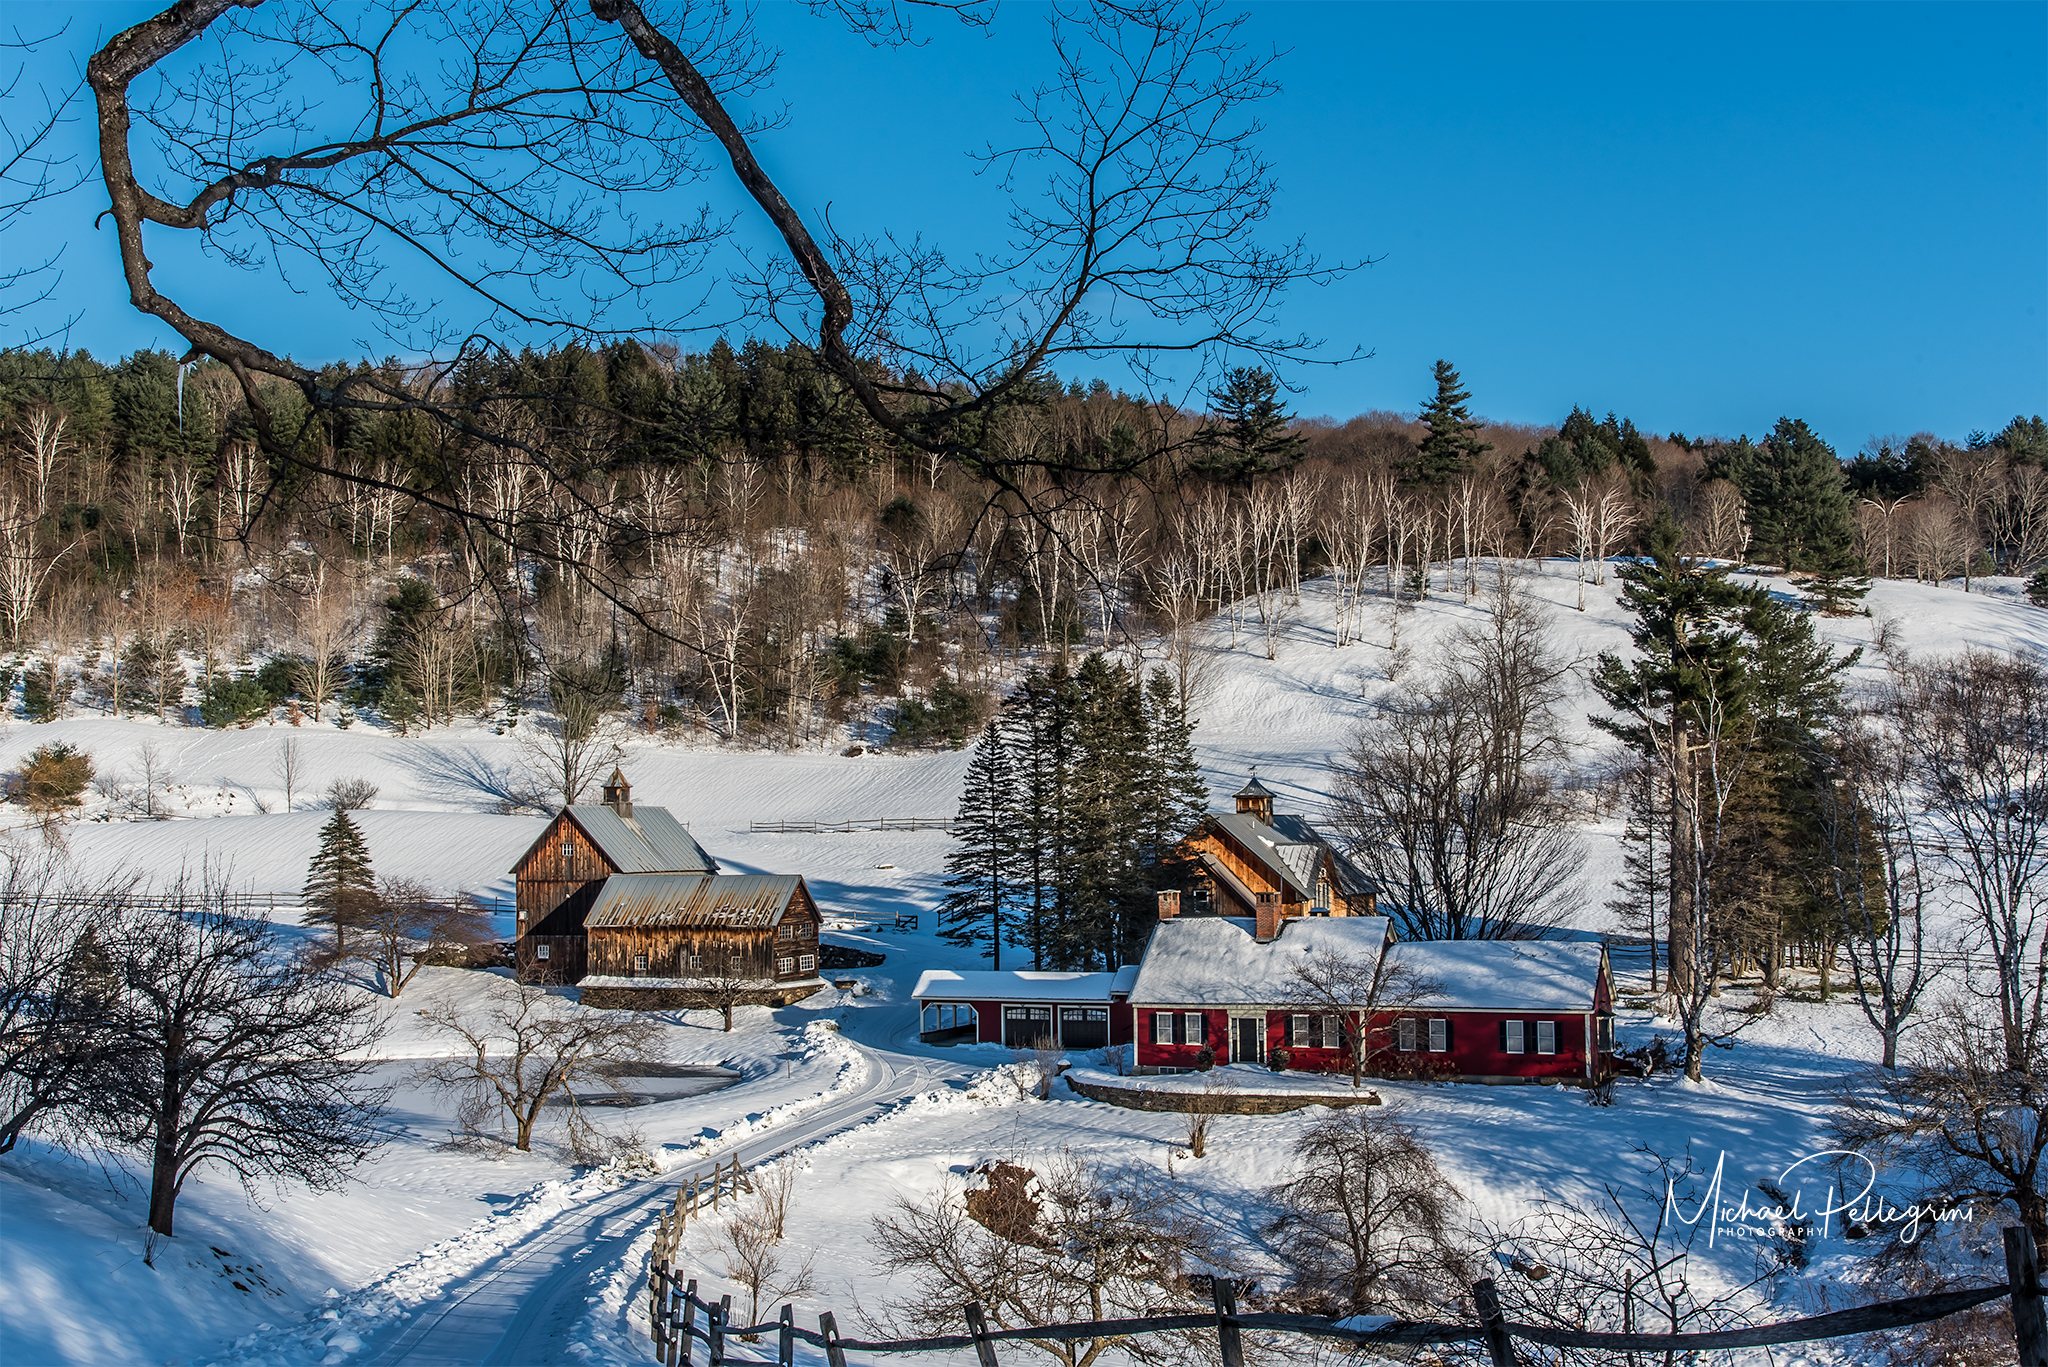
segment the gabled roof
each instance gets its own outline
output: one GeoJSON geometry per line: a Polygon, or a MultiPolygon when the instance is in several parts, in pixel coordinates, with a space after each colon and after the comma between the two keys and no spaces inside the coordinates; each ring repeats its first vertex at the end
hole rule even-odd
{"type": "Polygon", "coordinates": [[[1286,900],[1311,900],[1314,891],[1321,854],[1326,847],[1305,822],[1295,817],[1278,817],[1271,826],[1248,813],[1212,814],[1207,820],[1226,834],[1296,895],[1286,900]]]}
{"type": "Polygon", "coordinates": [[[1275,794],[1258,780],[1254,773],[1242,788],[1232,796],[1240,798],[1251,797],[1259,797],[1274,798],[1275,794]]]}
{"type": "Polygon", "coordinates": [[[1414,1003],[1414,1009],[1563,1012],[1581,1013],[1594,1010],[1603,950],[1597,942],[1497,941],[1400,942],[1388,949],[1388,959],[1441,986],[1439,991],[1414,1003]]]}
{"type": "MultiPolygon", "coordinates": [[[[655,873],[717,873],[718,864],[665,808],[637,806],[631,818],[621,817],[613,808],[603,805],[573,805],[563,812],[619,872],[632,874],[655,873]]],[[[522,864],[547,837],[545,833],[522,857],[522,864]]]]}
{"type": "Polygon", "coordinates": [[[1255,922],[1245,917],[1184,917],[1161,921],[1151,936],[1129,996],[1133,1006],[1281,1006],[1299,996],[1298,966],[1332,953],[1362,963],[1373,963],[1386,948],[1390,926],[1386,917],[1295,917],[1282,920],[1277,937],[1263,944],[1255,938],[1255,922]]]}
{"type": "Polygon", "coordinates": [[[607,878],[585,919],[585,928],[678,927],[764,928],[779,925],[804,883],[800,875],[662,874],[618,874],[607,878]]]}
{"type": "Polygon", "coordinates": [[[983,1001],[1108,1003],[1123,971],[1115,972],[987,971],[924,970],[912,995],[915,1000],[936,999],[949,1002],[979,1000],[983,1001]]]}

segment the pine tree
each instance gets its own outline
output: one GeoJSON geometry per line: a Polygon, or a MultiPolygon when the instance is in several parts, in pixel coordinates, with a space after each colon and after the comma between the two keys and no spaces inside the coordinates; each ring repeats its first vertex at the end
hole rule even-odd
{"type": "Polygon", "coordinates": [[[346,810],[337,809],[321,829],[319,847],[309,866],[308,877],[303,889],[303,923],[334,925],[337,953],[345,950],[346,927],[368,910],[376,895],[375,877],[364,837],[346,810]]]}
{"type": "Polygon", "coordinates": [[[1003,721],[998,718],[986,724],[968,769],[953,830],[955,845],[947,860],[946,896],[940,907],[940,936],[956,946],[983,945],[982,953],[1000,971],[1003,943],[1014,938],[1020,887],[1018,866],[1021,843],[1019,790],[1003,721]]]}
{"type": "Polygon", "coordinates": [[[1446,359],[1435,364],[1436,392],[1422,407],[1420,419],[1428,434],[1420,444],[1410,475],[1414,483],[1438,487],[1466,469],[1471,460],[1493,448],[1475,435],[1482,426],[1472,418],[1466,405],[1472,395],[1460,388],[1460,375],[1446,359]]]}
{"type": "Polygon", "coordinates": [[[1149,744],[1146,791],[1144,803],[1146,856],[1156,887],[1180,886],[1178,846],[1191,834],[1208,810],[1208,793],[1191,743],[1195,722],[1188,717],[1185,703],[1165,669],[1154,669],[1145,686],[1146,727],[1149,744]]]}
{"type": "Polygon", "coordinates": [[[1261,368],[1235,368],[1208,396],[1215,419],[1196,434],[1198,453],[1190,463],[1196,472],[1231,483],[1247,483],[1260,474],[1294,464],[1304,453],[1302,438],[1290,430],[1294,418],[1279,400],[1277,379],[1261,368]]]}
{"type": "Polygon", "coordinates": [[[1844,471],[1834,452],[1800,420],[1781,418],[1770,436],[1751,450],[1754,456],[1744,461],[1740,486],[1749,510],[1754,545],[1761,560],[1782,566],[1789,572],[1855,573],[1862,568],[1854,555],[1853,511],[1844,471]]]}
{"type": "Polygon", "coordinates": [[[1056,658],[1048,670],[1031,670],[1009,704],[1017,712],[1019,747],[1014,763],[1023,809],[1020,824],[1019,870],[1023,878],[1023,940],[1030,947],[1033,969],[1046,969],[1055,944],[1063,937],[1066,914],[1066,883],[1062,875],[1070,840],[1069,811],[1072,758],[1073,682],[1063,659],[1056,658]]]}

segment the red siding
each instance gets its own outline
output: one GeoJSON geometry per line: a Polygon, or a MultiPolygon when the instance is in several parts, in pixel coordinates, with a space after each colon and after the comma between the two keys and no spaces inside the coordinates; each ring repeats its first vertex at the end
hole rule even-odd
{"type": "MultiPolygon", "coordinates": [[[[1003,1007],[1008,1004],[1058,1007],[1071,1006],[1101,1008],[1105,1004],[1099,1000],[1091,1001],[1008,1003],[998,1000],[972,1000],[966,1003],[974,1008],[976,1015],[976,1042],[1001,1043],[1003,1039],[1003,1007]]],[[[1110,1041],[1112,1045],[1129,1043],[1132,1037],[1132,1010],[1126,1002],[1110,1002],[1107,1009],[1110,1041]]],[[[934,996],[930,1002],[937,1005],[942,999],[934,996]]],[[[918,1004],[921,1014],[926,1003],[921,1000],[918,1004]]],[[[943,999],[954,1002],[960,999],[943,999]]]]}
{"type": "MultiPolygon", "coordinates": [[[[1429,1013],[1417,1013],[1417,1049],[1411,1053],[1394,1049],[1395,1025],[1392,1014],[1376,1017],[1374,1032],[1390,1044],[1368,1059],[1368,1072],[1395,1077],[1405,1072],[1444,1073],[1462,1077],[1528,1079],[1551,1077],[1581,1079],[1587,1077],[1588,1016],[1583,1014],[1447,1011],[1433,1015],[1449,1022],[1449,1049],[1438,1054],[1427,1050],[1429,1013]],[[1502,1025],[1511,1019],[1525,1022],[1525,1052],[1518,1055],[1505,1052],[1502,1025]],[[1546,1020],[1556,1025],[1556,1053],[1536,1053],[1536,1022],[1546,1020]]],[[[1350,1066],[1347,1050],[1287,1046],[1291,1011],[1266,1012],[1265,1045],[1268,1059],[1275,1047],[1289,1047],[1289,1070],[1348,1073],[1350,1066]]],[[[1184,1068],[1197,1067],[1200,1045],[1152,1043],[1154,1010],[1135,1011],[1138,1066],[1184,1068]]],[[[1218,1063],[1229,1059],[1229,1010],[1205,1010],[1209,1047],[1215,1048],[1218,1063]]],[[[1613,1060],[1610,1054],[1596,1062],[1595,1077],[1610,1072],[1613,1060]]]]}

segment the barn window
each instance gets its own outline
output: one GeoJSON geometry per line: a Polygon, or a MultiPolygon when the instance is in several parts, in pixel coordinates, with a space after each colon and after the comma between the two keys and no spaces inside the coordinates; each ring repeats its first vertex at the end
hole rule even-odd
{"type": "Polygon", "coordinates": [[[1291,1046],[1301,1048],[1310,1047],[1310,1030],[1311,1016],[1304,1014],[1292,1016],[1290,1022],[1289,1042],[1291,1046]]]}
{"type": "Polygon", "coordinates": [[[698,954],[691,954],[687,953],[682,956],[682,963],[686,971],[694,973],[702,971],[703,965],[702,956],[698,954]]]}
{"type": "Polygon", "coordinates": [[[1183,1014],[1184,1028],[1184,1043],[1199,1046],[1205,1046],[1207,1041],[1206,1014],[1201,1012],[1189,1012],[1183,1014]]]}
{"type": "Polygon", "coordinates": [[[635,972],[643,973],[646,972],[648,965],[648,956],[644,954],[639,954],[634,956],[633,966],[635,972]]]}
{"type": "Polygon", "coordinates": [[[1174,1043],[1174,1016],[1172,1012],[1159,1011],[1152,1014],[1152,1042],[1156,1045],[1170,1045],[1174,1043]]]}
{"type": "Polygon", "coordinates": [[[1597,1016],[1597,1047],[1602,1052],[1613,1052],[1615,1047],[1614,1028],[1614,1017],[1610,1015],[1597,1016]]]}
{"type": "Polygon", "coordinates": [[[1556,1025],[1554,1021],[1545,1020],[1536,1022],[1536,1053],[1548,1055],[1557,1053],[1556,1040],[1556,1025]]]}
{"type": "Polygon", "coordinates": [[[566,864],[572,860],[574,852],[574,847],[572,842],[566,839],[562,843],[560,849],[562,861],[566,864]]]}
{"type": "Polygon", "coordinates": [[[1504,1052],[1511,1055],[1525,1054],[1525,1023],[1517,1019],[1503,1022],[1504,1052]]]}
{"type": "Polygon", "coordinates": [[[798,957],[799,970],[806,973],[815,971],[816,965],[816,957],[812,955],[803,955],[798,957]]]}
{"type": "Polygon", "coordinates": [[[550,957],[551,946],[545,943],[540,943],[535,948],[535,956],[537,960],[544,961],[548,960],[550,957]]]}
{"type": "Polygon", "coordinates": [[[1428,1021],[1428,1048],[1430,1052],[1447,1052],[1449,1048],[1450,1022],[1444,1018],[1433,1018],[1428,1021]]]}
{"type": "Polygon", "coordinates": [[[785,974],[794,971],[795,960],[790,957],[782,957],[777,960],[777,972],[785,974]]]}
{"type": "Polygon", "coordinates": [[[1339,1049],[1343,1047],[1342,1030],[1342,1017],[1337,1015],[1325,1015],[1318,1018],[1321,1025],[1321,1036],[1320,1047],[1327,1049],[1339,1049]]]}
{"type": "Polygon", "coordinates": [[[1416,1022],[1411,1018],[1403,1018],[1397,1024],[1397,1049],[1402,1052],[1412,1052],[1416,1050],[1417,1044],[1416,1022]]]}

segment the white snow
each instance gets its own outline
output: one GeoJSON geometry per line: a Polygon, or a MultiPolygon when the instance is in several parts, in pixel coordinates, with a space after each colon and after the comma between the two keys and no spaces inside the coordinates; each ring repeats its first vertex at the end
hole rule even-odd
{"type": "Polygon", "coordinates": [[[1371,962],[1384,951],[1390,926],[1385,916],[1365,917],[1289,918],[1280,923],[1278,936],[1264,943],[1256,939],[1254,921],[1245,918],[1183,917],[1161,922],[1154,930],[1130,995],[1133,1006],[1283,1006],[1300,994],[1299,969],[1332,956],[1351,962],[1371,962]]]}
{"type": "Polygon", "coordinates": [[[1414,1003],[1419,1008],[1584,1012],[1593,1010],[1602,952],[1598,943],[1556,941],[1542,942],[1400,942],[1390,948],[1388,958],[1436,987],[1414,1003]]]}
{"type": "MultiPolygon", "coordinates": [[[[986,963],[933,934],[948,837],[940,831],[784,835],[750,830],[750,823],[950,815],[968,754],[782,753],[641,740],[624,757],[636,802],[668,808],[729,872],[802,872],[828,918],[828,939],[888,954],[852,991],[827,990],[789,1009],[743,1008],[730,1035],[712,1013],[664,1013],[663,1062],[723,1064],[742,1076],[736,1086],[605,1115],[609,1131],[636,1129],[656,1166],[685,1171],[743,1135],[761,1143],[871,1081],[869,1058],[996,1066],[972,1083],[941,1083],[780,1160],[799,1169],[793,1239],[815,1254],[820,1283],[798,1314],[881,1303],[891,1292],[869,1244],[870,1220],[897,1199],[933,1192],[995,1156],[1031,1163],[1059,1151],[1147,1168],[1188,1185],[1205,1215],[1257,1253],[1294,1136],[1323,1111],[1212,1119],[1207,1158],[1184,1156],[1185,1117],[1024,1095],[1029,1076],[997,1048],[926,1049],[915,1042],[914,984],[925,970],[980,971],[986,963]],[[920,915],[917,932],[889,930],[900,912],[920,915]]],[[[418,1016],[422,1005],[483,991],[487,975],[429,968],[392,1004],[378,1069],[397,1086],[386,1143],[342,1192],[240,1187],[221,1171],[201,1170],[178,1203],[179,1235],[143,1265],[143,1204],[132,1164],[66,1157],[36,1143],[0,1160],[0,1353],[7,1363],[345,1363],[375,1356],[399,1326],[533,1232],[618,1190],[628,1171],[576,1172],[547,1136],[532,1153],[492,1159],[445,1148],[451,1103],[409,1081],[416,1061],[452,1047],[418,1016]]],[[[276,896],[287,936],[323,810],[306,810],[334,777],[364,777],[383,791],[361,821],[378,871],[489,897],[509,897],[511,864],[541,830],[538,818],[498,814],[521,757],[513,737],[476,723],[400,737],[367,723],[218,731],[77,714],[46,725],[0,722],[0,769],[46,741],[66,740],[132,786],[143,745],[156,745],[171,776],[169,821],[123,821],[128,802],[96,792],[58,838],[91,867],[126,866],[159,880],[215,862],[243,889],[276,896]],[[275,763],[282,740],[298,742],[301,769],[289,815],[275,763]]],[[[1641,1146],[1728,1163],[1730,1180],[1750,1184],[1827,1145],[1822,1126],[1846,1073],[1876,1058],[1876,1037],[1852,1003],[1784,1000],[1708,1062],[1710,1087],[1624,1082],[1612,1107],[1591,1107],[1576,1089],[1457,1087],[1375,1080],[1374,1090],[1419,1128],[1472,1217],[1509,1222],[1539,1200],[1598,1203],[1605,1183],[1633,1191],[1649,1177],[1641,1146]]],[[[1316,817],[1326,801],[1326,767],[1370,704],[1427,663],[1433,643],[1483,610],[1437,583],[1426,603],[1402,615],[1397,655],[1383,604],[1364,644],[1335,650],[1329,586],[1309,583],[1273,661],[1248,648],[1215,655],[1196,707],[1199,754],[1218,807],[1254,764],[1283,811],[1316,817]]],[[[1913,653],[2019,646],[2048,652],[2048,620],[2007,579],[1958,588],[1879,582],[1866,600],[1871,616],[1815,620],[1832,644],[1867,647],[1850,683],[1868,687],[1885,669],[1870,645],[1881,622],[1913,653]]],[[[638,1319],[652,1202],[586,1268],[591,1303],[572,1334],[578,1361],[619,1365],[648,1359],[638,1319]]],[[[1553,561],[1522,580],[1555,610],[1554,640],[1575,659],[1629,648],[1613,585],[1589,586],[1581,615],[1571,564],[1553,561]]],[[[1589,863],[1576,931],[1606,930],[1620,820],[1607,812],[1587,818],[1589,863]]],[[[1862,1254],[1837,1243],[1780,1300],[1789,1315],[1862,1254]]],[[[1568,720],[1588,762],[1611,744],[1583,719],[1598,704],[1581,682],[1568,720]]],[[[1755,1248],[1724,1241],[1698,1276],[1739,1278],[1755,1248]]],[[[1624,1007],[1620,1044],[1634,1047],[1672,1026],[1624,1007]]],[[[697,1242],[706,1290],[732,1289],[697,1242]]],[[[44,838],[11,810],[14,841],[44,838]]],[[[1829,1349],[1776,1361],[1841,1361],[1829,1349]]]]}

